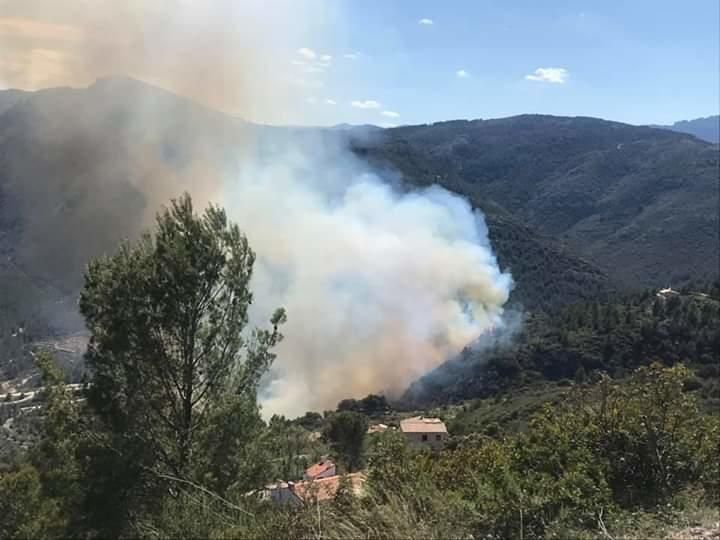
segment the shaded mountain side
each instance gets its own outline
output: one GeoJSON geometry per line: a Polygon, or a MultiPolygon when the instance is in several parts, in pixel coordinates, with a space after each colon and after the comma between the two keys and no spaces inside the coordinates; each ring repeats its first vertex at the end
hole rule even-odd
{"type": "Polygon", "coordinates": [[[458,357],[418,380],[406,392],[404,400],[418,407],[495,395],[501,391],[548,381],[555,382],[573,378],[581,380],[601,371],[616,377],[622,377],[638,367],[657,360],[669,365],[680,361],[694,368],[701,380],[695,383],[703,387],[703,397],[720,407],[720,369],[717,364],[717,352],[720,348],[720,281],[710,285],[698,287],[692,286],[682,290],[661,295],[651,291],[620,297],[606,303],[591,302],[564,306],[551,313],[533,313],[526,319],[520,332],[510,343],[483,350],[467,349],[458,357]]]}
{"type": "Polygon", "coordinates": [[[706,117],[689,120],[684,120],[676,122],[671,125],[656,125],[651,127],[661,128],[692,135],[700,139],[716,144],[720,142],[720,115],[715,115],[706,117]]]}
{"type": "Polygon", "coordinates": [[[470,198],[486,211],[494,206],[509,212],[513,218],[534,230],[558,239],[606,271],[615,280],[631,288],[671,283],[678,285],[691,279],[712,279],[718,272],[718,152],[715,146],[683,134],[595,119],[526,115],[498,120],[456,121],[391,129],[370,140],[356,143],[355,152],[381,167],[397,169],[409,180],[423,186],[435,182],[470,198]]]}
{"type": "Polygon", "coordinates": [[[28,95],[29,93],[21,90],[13,89],[9,89],[0,91],[0,115],[19,101],[28,95]]]}
{"type": "MultiPolygon", "coordinates": [[[[123,238],[134,238],[151,222],[156,209],[187,188],[202,193],[208,180],[234,156],[229,149],[236,147],[243,127],[241,122],[154,87],[129,79],[103,79],[85,89],[60,88],[21,94],[0,115],[0,308],[7,325],[32,324],[36,333],[76,331],[80,323],[75,303],[88,259],[114,250],[123,238]]],[[[208,194],[215,188],[208,183],[208,194]]]]}

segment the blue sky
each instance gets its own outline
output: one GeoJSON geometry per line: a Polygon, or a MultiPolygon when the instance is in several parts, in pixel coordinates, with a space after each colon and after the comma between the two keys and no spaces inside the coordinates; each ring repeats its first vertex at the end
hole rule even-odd
{"type": "Polygon", "coordinates": [[[632,123],[665,123],[719,113],[720,103],[720,4],[719,0],[548,1],[493,1],[487,0],[423,1],[344,0],[341,4],[342,18],[328,16],[326,28],[320,22],[313,38],[298,46],[293,66],[304,71],[313,82],[301,96],[314,112],[308,116],[319,123],[411,124],[458,118],[492,118],[524,113],[593,116],[632,123]],[[325,67],[321,59],[324,54],[333,57],[325,67]]]}
{"type": "Polygon", "coordinates": [[[131,75],[252,121],[324,125],[342,123],[409,124],[461,118],[493,118],[525,113],[593,116],[632,123],[665,123],[715,114],[720,110],[720,0],[341,0],[146,0],[131,3],[114,0],[0,0],[0,88],[11,87],[31,90],[51,86],[87,86],[100,75],[131,75]]]}

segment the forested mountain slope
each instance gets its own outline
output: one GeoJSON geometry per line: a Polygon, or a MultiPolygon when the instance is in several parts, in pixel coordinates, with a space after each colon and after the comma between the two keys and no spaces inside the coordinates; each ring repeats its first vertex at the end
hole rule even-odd
{"type": "Polygon", "coordinates": [[[411,181],[422,185],[434,182],[466,195],[486,209],[496,205],[532,229],[565,242],[575,251],[586,257],[627,287],[677,285],[693,278],[712,278],[718,270],[718,147],[688,135],[590,118],[571,118],[536,115],[525,115],[497,120],[456,121],[388,130],[369,142],[358,143],[355,151],[377,164],[399,169],[411,181]]]}
{"type": "Polygon", "coordinates": [[[405,396],[410,402],[424,406],[434,403],[455,402],[482,396],[491,396],[501,391],[538,382],[558,382],[568,378],[583,381],[594,373],[605,372],[614,377],[622,377],[638,367],[657,360],[669,366],[681,362],[695,369],[700,378],[695,384],[702,388],[702,394],[716,410],[720,405],[720,371],[717,365],[717,352],[720,348],[720,282],[703,286],[690,286],[680,291],[669,291],[663,294],[650,291],[619,297],[605,303],[590,302],[564,306],[551,314],[537,313],[530,315],[510,343],[502,342],[497,347],[478,349],[470,347],[458,358],[447,363],[414,384],[405,396]]]}

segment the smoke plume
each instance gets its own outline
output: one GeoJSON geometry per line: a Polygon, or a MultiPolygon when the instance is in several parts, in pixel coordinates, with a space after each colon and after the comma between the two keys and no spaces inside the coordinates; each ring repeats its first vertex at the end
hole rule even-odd
{"type": "Polygon", "coordinates": [[[488,241],[484,219],[465,200],[438,187],[410,193],[399,193],[346,151],[341,141],[304,133],[277,141],[278,136],[270,137],[275,144],[270,151],[262,140],[255,158],[242,161],[237,176],[229,180],[224,202],[259,253],[254,286],[258,319],[266,317],[274,305],[286,306],[289,318],[273,379],[265,396],[265,411],[289,414],[335,406],[340,399],[381,392],[397,396],[409,383],[455,354],[489,329],[503,326],[503,310],[511,285],[511,277],[500,272],[488,241]]]}
{"type": "MultiPolygon", "coordinates": [[[[398,394],[413,380],[450,358],[490,329],[501,327],[512,280],[499,269],[488,240],[484,218],[463,199],[435,186],[410,193],[395,188],[351,154],[340,131],[250,127],[223,139],[223,145],[234,144],[229,160],[226,148],[206,147],[211,138],[197,132],[200,117],[205,130],[221,124],[193,114],[174,124],[180,105],[164,106],[164,96],[138,101],[123,132],[113,128],[113,137],[126,137],[127,145],[114,140],[101,152],[102,133],[116,121],[100,123],[104,104],[85,116],[78,130],[64,145],[87,144],[72,165],[86,171],[106,171],[104,158],[138,162],[117,177],[133,176],[132,171],[146,171],[131,184],[142,193],[151,209],[187,188],[197,201],[213,201],[225,207],[247,235],[258,256],[253,282],[252,323],[262,326],[277,305],[287,308],[288,320],[273,372],[262,393],[265,413],[299,414],[309,409],[333,408],[340,399],[375,392],[398,394]],[[184,176],[201,177],[201,181],[175,182],[176,166],[168,166],[163,139],[169,130],[192,155],[184,176]],[[118,155],[116,148],[132,148],[118,155]]],[[[287,74],[291,55],[311,38],[316,42],[337,14],[316,2],[277,1],[269,8],[262,3],[218,0],[212,2],[79,0],[73,2],[0,0],[0,85],[32,89],[47,86],[87,84],[100,75],[127,74],[158,85],[215,108],[263,123],[303,123],[306,119],[297,94],[304,83],[287,74]]],[[[90,226],[82,220],[73,238],[57,239],[58,245],[82,244],[90,226]]],[[[96,182],[94,174],[74,173],[90,190],[108,185],[96,182]]],[[[112,99],[135,99],[123,86],[112,99]]],[[[331,48],[332,35],[323,41],[331,48]]]]}

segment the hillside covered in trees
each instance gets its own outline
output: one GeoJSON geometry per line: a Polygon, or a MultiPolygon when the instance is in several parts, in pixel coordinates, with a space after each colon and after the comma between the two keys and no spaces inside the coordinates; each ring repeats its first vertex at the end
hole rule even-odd
{"type": "Polygon", "coordinates": [[[717,173],[719,164],[717,146],[682,133],[581,117],[570,118],[539,115],[523,115],[500,119],[444,122],[392,129],[356,143],[355,152],[381,167],[398,170],[412,186],[436,183],[463,194],[487,214],[491,231],[495,214],[502,211],[538,233],[550,236],[602,269],[617,284],[630,288],[680,286],[693,279],[713,279],[717,274],[718,250],[717,173]]]}
{"type": "MultiPolygon", "coordinates": [[[[689,522],[704,524],[716,517],[720,469],[717,448],[720,426],[718,415],[704,413],[690,368],[654,363],[635,369],[632,363],[651,354],[670,364],[679,359],[679,348],[692,355],[691,362],[709,366],[706,354],[717,339],[717,286],[660,299],[649,294],[604,306],[566,308],[553,316],[568,350],[579,355],[579,366],[560,405],[539,408],[519,432],[498,431],[482,424],[469,433],[456,411],[448,446],[434,451],[413,445],[392,426],[415,411],[394,410],[381,395],[340,402],[336,411],[310,412],[295,420],[275,416],[264,422],[256,399],[260,380],[272,364],[287,315],[279,308],[268,323],[243,339],[251,297],[250,280],[255,255],[239,229],[217,207],[196,215],[189,197],[183,197],[158,216],[156,231],[89,264],[79,306],[90,332],[87,360],[91,384],[78,388],[67,386],[53,358],[45,352],[36,354],[43,382],[34,405],[9,421],[22,423],[35,434],[30,448],[0,457],[0,535],[4,538],[230,537],[239,538],[521,538],[672,535],[689,522]],[[298,478],[309,463],[330,457],[340,466],[341,479],[334,496],[327,498],[309,489],[297,505],[263,497],[268,482],[298,478]],[[588,357],[607,369],[626,369],[624,380],[614,380],[605,374],[581,375],[588,357]],[[631,360],[620,344],[635,331],[651,333],[631,360]],[[620,354],[595,357],[599,335],[620,354]],[[392,424],[377,432],[367,428],[381,419],[392,424]],[[701,329],[693,339],[689,332],[691,323],[701,329]],[[363,487],[357,492],[350,478],[360,479],[363,487]],[[667,327],[667,341],[656,338],[667,327]]],[[[564,377],[576,367],[567,360],[544,366],[529,336],[520,340],[527,377],[531,368],[549,379],[564,377]]],[[[495,360],[497,384],[509,384],[523,371],[503,370],[501,360],[495,360]]]]}
{"type": "Polygon", "coordinates": [[[716,282],[707,286],[691,284],[681,290],[659,293],[654,290],[617,297],[605,302],[570,304],[549,312],[537,312],[529,315],[516,335],[493,346],[478,348],[468,347],[461,355],[421,379],[409,389],[405,398],[420,404],[448,402],[493,395],[498,392],[543,381],[558,382],[565,380],[585,381],[602,372],[620,379],[639,367],[657,361],[669,366],[682,362],[695,370],[697,377],[687,383],[702,390],[702,394],[714,410],[720,409],[720,390],[717,352],[720,348],[720,289],[716,282]]]}

